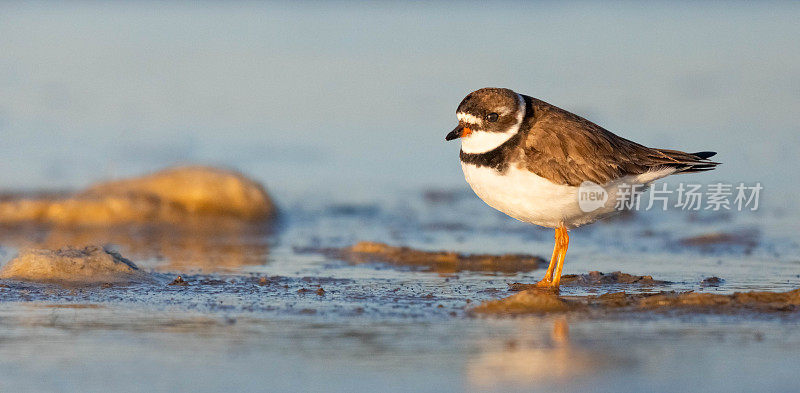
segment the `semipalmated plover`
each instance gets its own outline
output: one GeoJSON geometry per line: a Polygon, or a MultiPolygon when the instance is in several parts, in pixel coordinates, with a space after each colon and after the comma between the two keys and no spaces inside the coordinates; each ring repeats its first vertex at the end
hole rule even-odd
{"type": "Polygon", "coordinates": [[[708,160],[715,152],[686,153],[681,151],[650,148],[620,137],[579,116],[535,98],[501,88],[484,88],[468,94],[457,108],[458,126],[445,137],[446,141],[461,138],[460,158],[464,175],[474,192],[490,206],[518,220],[555,229],[555,245],[548,269],[538,286],[558,288],[569,241],[567,230],[591,223],[619,211],[615,202],[621,184],[630,185],[631,189],[641,191],[653,181],[674,174],[713,170],[718,163],[708,160]],[[588,185],[607,193],[607,198],[602,205],[591,209],[582,208],[579,202],[579,189],[588,185]]]}

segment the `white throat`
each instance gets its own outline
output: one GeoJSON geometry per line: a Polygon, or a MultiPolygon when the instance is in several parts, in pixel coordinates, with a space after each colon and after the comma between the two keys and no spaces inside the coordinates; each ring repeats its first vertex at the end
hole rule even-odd
{"type": "MultiPolygon", "coordinates": [[[[507,141],[519,132],[525,113],[525,102],[523,96],[519,95],[518,96],[520,102],[517,114],[516,123],[503,132],[490,132],[474,129],[469,136],[461,138],[461,150],[466,153],[478,154],[487,152],[493,150],[507,141]]],[[[483,120],[469,114],[463,113],[457,113],[459,120],[469,124],[482,124],[483,120]]]]}

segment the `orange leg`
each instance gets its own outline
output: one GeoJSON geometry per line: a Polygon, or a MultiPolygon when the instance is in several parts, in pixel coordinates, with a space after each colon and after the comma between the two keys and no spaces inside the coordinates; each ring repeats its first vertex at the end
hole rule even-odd
{"type": "Polygon", "coordinates": [[[560,253],[560,249],[563,243],[561,240],[562,236],[562,228],[558,226],[555,230],[555,243],[553,251],[549,265],[547,270],[542,280],[537,283],[537,286],[542,287],[551,287],[553,280],[553,276],[558,260],[560,253]]]}
{"type": "Polygon", "coordinates": [[[557,267],[556,267],[552,281],[552,287],[557,288],[559,287],[563,267],[566,253],[568,249],[569,243],[569,236],[566,228],[562,225],[562,232],[561,243],[559,247],[559,254],[557,267]]]}

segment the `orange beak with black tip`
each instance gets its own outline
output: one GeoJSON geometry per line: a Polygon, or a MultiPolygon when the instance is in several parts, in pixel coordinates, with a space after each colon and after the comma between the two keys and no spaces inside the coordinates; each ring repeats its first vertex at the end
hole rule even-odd
{"type": "Polygon", "coordinates": [[[445,140],[448,141],[469,136],[473,131],[468,127],[460,124],[445,136],[445,140]]]}

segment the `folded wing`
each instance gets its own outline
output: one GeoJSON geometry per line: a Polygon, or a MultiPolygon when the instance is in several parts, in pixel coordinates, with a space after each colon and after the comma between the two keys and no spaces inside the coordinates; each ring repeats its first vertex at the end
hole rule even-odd
{"type": "Polygon", "coordinates": [[[689,173],[713,170],[720,163],[707,160],[717,153],[711,152],[686,153],[682,151],[650,148],[618,136],[583,118],[537,99],[526,96],[529,126],[521,128],[529,130],[521,147],[528,170],[557,184],[578,186],[584,181],[591,181],[600,184],[605,184],[615,179],[630,175],[635,175],[666,168],[676,168],[676,173],[689,173]]]}

